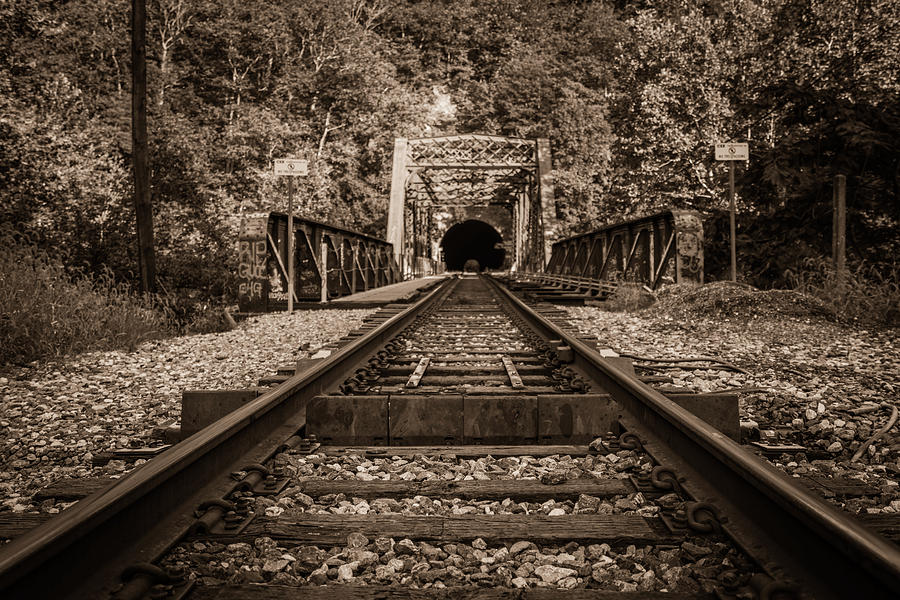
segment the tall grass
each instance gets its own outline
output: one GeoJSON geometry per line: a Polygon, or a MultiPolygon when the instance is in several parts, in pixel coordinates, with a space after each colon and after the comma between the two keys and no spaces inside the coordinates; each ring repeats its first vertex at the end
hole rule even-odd
{"type": "Polygon", "coordinates": [[[797,273],[789,271],[787,275],[795,290],[817,298],[823,302],[827,310],[836,318],[869,326],[890,327],[900,326],[900,266],[895,265],[886,273],[864,265],[851,269],[846,269],[842,276],[838,275],[830,261],[823,259],[807,259],[797,273]]]}
{"type": "Polygon", "coordinates": [[[631,282],[618,281],[618,285],[611,295],[603,302],[599,306],[605,310],[615,312],[634,312],[650,306],[654,303],[654,295],[644,290],[642,285],[631,282]]]}
{"type": "Polygon", "coordinates": [[[0,229],[0,365],[12,363],[27,363],[35,359],[101,349],[133,349],[142,341],[165,334],[168,330],[166,311],[151,301],[134,295],[127,286],[115,282],[110,274],[94,275],[67,271],[62,262],[30,243],[28,239],[5,227],[0,229]]]}

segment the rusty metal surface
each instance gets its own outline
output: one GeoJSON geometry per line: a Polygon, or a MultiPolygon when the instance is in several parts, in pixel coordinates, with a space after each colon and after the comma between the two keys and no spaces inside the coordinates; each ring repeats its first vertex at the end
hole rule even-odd
{"type": "Polygon", "coordinates": [[[464,401],[464,444],[478,444],[537,443],[537,420],[538,414],[537,397],[533,395],[517,395],[513,396],[467,396],[464,401]]]}
{"type": "Polygon", "coordinates": [[[186,438],[250,401],[256,398],[262,393],[258,387],[240,390],[187,390],[182,393],[181,416],[181,438],[186,438]]]}
{"type": "Polygon", "coordinates": [[[604,227],[591,232],[561,240],[553,244],[552,253],[545,270],[547,274],[563,275],[597,281],[614,280],[638,282],[654,289],[666,279],[677,283],[703,283],[703,227],[699,214],[693,211],[669,211],[604,227]]]}
{"type": "MultiPolygon", "coordinates": [[[[295,300],[320,301],[324,277],[326,287],[325,294],[327,298],[340,297],[398,282],[401,278],[391,244],[382,240],[357,232],[306,219],[294,218],[294,229],[296,270],[294,292],[295,300]]],[[[241,312],[264,312],[281,308],[287,301],[288,239],[286,214],[274,212],[246,218],[239,234],[238,294],[241,312]]]]}
{"type": "Polygon", "coordinates": [[[541,443],[555,444],[565,439],[567,443],[586,443],[610,431],[614,431],[621,412],[619,407],[608,395],[588,394],[581,395],[572,394],[568,395],[540,395],[537,399],[538,403],[539,425],[538,435],[541,443]]]}
{"type": "Polygon", "coordinates": [[[401,445],[460,444],[463,437],[463,395],[392,395],[390,409],[390,443],[401,445]]]}
{"type": "Polygon", "coordinates": [[[706,423],[672,401],[605,361],[596,350],[542,317],[518,298],[498,285],[499,289],[537,332],[549,338],[560,339],[572,347],[575,354],[574,366],[602,385],[627,413],[622,420],[629,430],[637,434],[643,446],[659,462],[686,478],[682,486],[698,501],[712,503],[727,520],[724,529],[773,576],[797,583],[817,598],[900,598],[900,549],[822,501],[706,423]]]}
{"type": "Polygon", "coordinates": [[[306,410],[306,433],[316,435],[321,443],[334,444],[386,444],[388,440],[388,396],[320,396],[311,400],[306,410]]]}

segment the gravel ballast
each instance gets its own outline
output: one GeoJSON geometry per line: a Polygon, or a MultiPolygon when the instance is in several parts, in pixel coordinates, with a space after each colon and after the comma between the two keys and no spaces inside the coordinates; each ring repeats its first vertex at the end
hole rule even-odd
{"type": "MultiPolygon", "coordinates": [[[[266,314],[243,321],[234,330],[223,333],[192,335],[144,343],[133,352],[116,351],[92,352],[45,362],[35,362],[25,368],[16,367],[0,374],[0,495],[0,511],[32,512],[38,509],[29,498],[43,486],[58,479],[122,473],[127,467],[121,460],[96,468],[91,462],[96,453],[147,443],[154,428],[180,418],[181,392],[186,389],[238,389],[256,385],[258,378],[273,374],[276,367],[310,356],[316,349],[356,329],[373,310],[359,310],[317,310],[266,314]]],[[[46,506],[47,512],[58,512],[57,506],[46,506]]]]}
{"type": "MultiPolygon", "coordinates": [[[[773,464],[792,476],[820,475],[860,480],[879,490],[882,494],[837,502],[841,507],[855,513],[900,512],[898,477],[900,473],[900,427],[896,426],[865,449],[859,461],[851,461],[857,449],[888,422],[900,383],[900,340],[897,330],[868,330],[827,320],[789,293],[775,294],[746,292],[747,298],[730,298],[725,310],[716,310],[717,302],[703,302],[699,314],[691,314],[691,304],[669,300],[636,313],[608,312],[599,307],[567,307],[570,321],[583,335],[594,337],[618,352],[659,359],[711,356],[742,369],[747,373],[716,367],[701,369],[669,368],[657,371],[638,368],[638,374],[671,376],[672,386],[699,392],[739,390],[740,414],[744,430],[773,443],[792,443],[804,446],[807,450],[770,457],[773,464]]],[[[635,361],[636,366],[653,367],[655,363],[635,361]]]]}

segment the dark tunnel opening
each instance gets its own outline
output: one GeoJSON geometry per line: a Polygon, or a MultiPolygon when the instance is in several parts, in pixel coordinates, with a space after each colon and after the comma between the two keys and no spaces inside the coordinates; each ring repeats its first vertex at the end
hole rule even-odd
{"type": "Polygon", "coordinates": [[[478,260],[480,270],[502,268],[505,256],[505,250],[497,246],[502,242],[502,238],[495,228],[481,221],[473,220],[468,220],[457,224],[448,229],[441,242],[447,270],[456,271],[462,271],[467,260],[478,260]]]}

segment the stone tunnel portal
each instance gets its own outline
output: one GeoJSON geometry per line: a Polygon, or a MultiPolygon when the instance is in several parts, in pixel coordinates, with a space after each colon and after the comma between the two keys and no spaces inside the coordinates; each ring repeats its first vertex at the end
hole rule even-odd
{"type": "Polygon", "coordinates": [[[448,229],[441,242],[447,270],[454,271],[462,271],[467,260],[473,259],[478,261],[480,270],[501,268],[504,264],[505,250],[499,246],[503,241],[501,236],[495,228],[485,222],[476,220],[468,220],[461,223],[457,223],[448,229]]]}

